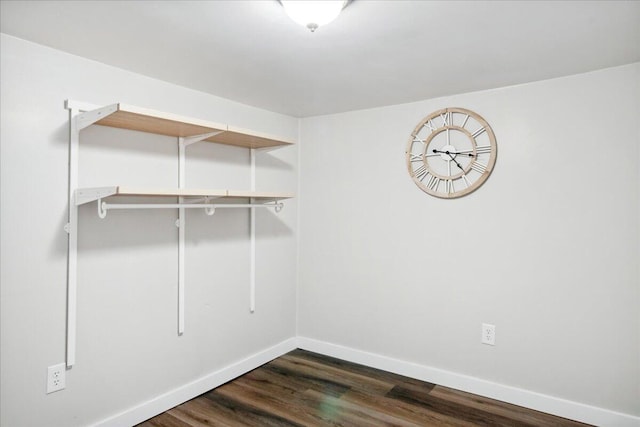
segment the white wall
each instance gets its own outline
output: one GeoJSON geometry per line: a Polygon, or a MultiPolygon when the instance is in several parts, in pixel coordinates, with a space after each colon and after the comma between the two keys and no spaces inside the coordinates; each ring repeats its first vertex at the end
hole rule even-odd
{"type": "MultiPolygon", "coordinates": [[[[249,213],[242,210],[220,210],[211,218],[200,212],[188,212],[186,262],[186,328],[184,336],[177,337],[177,235],[175,211],[112,211],[103,221],[97,217],[94,203],[80,208],[79,242],[77,364],[67,373],[67,389],[45,396],[47,366],[65,361],[66,235],[63,229],[67,215],[68,114],[64,107],[65,98],[102,105],[120,102],[228,124],[297,140],[298,119],[260,110],[128,72],[3,35],[1,39],[1,329],[1,426],[80,426],[99,421],[172,390],[295,336],[295,309],[297,201],[288,201],[281,214],[259,211],[257,219],[257,311],[249,314],[249,213]]],[[[94,126],[81,133],[80,186],[120,184],[177,187],[177,146],[175,139],[94,126]]],[[[250,189],[249,152],[245,149],[202,143],[187,148],[187,182],[190,187],[250,189]]],[[[297,146],[258,154],[257,190],[297,191],[297,146]]]]}
{"type": "Polygon", "coordinates": [[[329,343],[632,415],[640,415],[639,172],[640,63],[622,67],[541,82],[382,108],[303,119],[301,123],[300,192],[300,251],[298,301],[298,336],[329,343]],[[481,189],[462,199],[444,200],[427,195],[414,185],[406,170],[404,152],[410,134],[419,121],[433,111],[449,106],[473,109],[490,123],[498,139],[498,159],[493,173],[481,189]],[[496,324],[496,347],[480,344],[481,322],[496,324]]]}
{"type": "MultiPolygon", "coordinates": [[[[302,145],[259,155],[258,189],[302,190],[279,215],[261,212],[258,218],[258,312],[248,315],[248,213],[221,210],[212,218],[189,211],[187,234],[187,328],[184,337],[176,337],[176,213],[171,211],[110,212],[106,220],[97,219],[94,204],[80,209],[78,345],[78,363],[68,374],[66,390],[45,396],[45,367],[64,361],[66,269],[67,115],[62,102],[68,98],[98,104],[121,102],[239,126],[296,139],[299,120],[245,106],[1,35],[0,231],[1,235],[1,425],[87,425],[133,407],[296,335],[296,308],[298,335],[633,415],[640,415],[639,168],[640,64],[537,83],[408,104],[301,120],[302,145]],[[489,121],[498,137],[499,153],[495,171],[480,190],[460,200],[439,200],[422,193],[410,180],[404,165],[404,147],[415,124],[428,113],[448,105],[475,109],[489,121]],[[497,324],[497,347],[488,347],[479,343],[480,322],[497,324]],[[296,307],[296,239],[300,239],[299,283],[296,307]],[[301,235],[297,230],[297,199],[300,203],[301,235]],[[298,181],[297,149],[301,150],[301,174],[298,181]]],[[[80,185],[176,185],[177,151],[172,139],[92,126],[82,134],[80,185]]],[[[188,182],[190,186],[248,188],[248,152],[214,144],[197,144],[188,148],[188,182]]]]}

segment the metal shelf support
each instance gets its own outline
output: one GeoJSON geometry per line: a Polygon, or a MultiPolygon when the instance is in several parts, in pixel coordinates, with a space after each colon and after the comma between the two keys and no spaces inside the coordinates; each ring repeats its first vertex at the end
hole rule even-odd
{"type": "MultiPolygon", "coordinates": [[[[66,345],[66,365],[69,370],[76,362],[77,283],[77,260],[78,206],[97,200],[99,218],[105,218],[108,210],[127,209],[179,209],[176,224],[178,228],[178,335],[183,335],[185,326],[184,314],[185,300],[185,209],[203,209],[207,215],[213,215],[218,208],[250,208],[250,313],[255,312],[256,262],[256,208],[273,208],[278,213],[283,207],[281,200],[292,196],[286,194],[266,193],[256,193],[256,150],[269,151],[288,142],[271,138],[246,131],[232,130],[226,125],[222,125],[223,131],[206,122],[204,128],[201,121],[184,120],[193,129],[214,129],[213,132],[191,136],[178,136],[178,189],[186,190],[186,147],[194,143],[206,140],[221,133],[229,132],[230,137],[212,141],[242,147],[259,147],[250,149],[251,192],[211,191],[203,194],[186,191],[176,193],[138,193],[128,188],[126,192],[120,187],[79,188],[78,183],[80,130],[100,121],[113,114],[141,114],[139,109],[126,109],[120,104],[100,106],[75,101],[67,100],[64,107],[69,111],[69,166],[68,189],[68,223],[63,227],[68,234],[66,345]],[[113,204],[103,201],[106,197],[120,195],[141,195],[178,196],[178,203],[113,204]],[[251,203],[211,203],[218,197],[228,197],[233,198],[249,198],[251,203]],[[249,144],[234,140],[239,134],[252,139],[249,144]]],[[[151,117],[156,125],[160,122],[182,122],[184,118],[144,110],[143,115],[151,117]]],[[[181,126],[172,129],[172,136],[184,134],[181,126]]],[[[108,126],[130,129],[121,122],[117,124],[109,123],[108,126]]],[[[150,131],[142,127],[134,130],[150,131]]]]}
{"type": "Polygon", "coordinates": [[[113,106],[109,106],[93,111],[95,107],[89,104],[80,103],[67,100],[64,107],[69,111],[69,160],[68,193],[68,222],[64,228],[68,235],[67,280],[66,353],[66,366],[68,370],[75,364],[76,358],[77,286],[77,244],[78,222],[78,204],[76,200],[76,190],[78,186],[79,148],[79,131],[113,112],[113,106]]]}
{"type": "MultiPolygon", "coordinates": [[[[256,276],[256,242],[255,223],[256,219],[255,214],[255,209],[250,209],[250,308],[250,313],[255,313],[255,305],[256,297],[255,299],[256,276]]],[[[256,150],[252,148],[250,151],[250,179],[251,191],[256,191],[256,150]]],[[[250,199],[252,205],[254,203],[254,199],[250,199]]]]}
{"type": "Polygon", "coordinates": [[[78,208],[75,199],[75,190],[78,185],[78,162],[79,140],[79,130],[76,119],[80,112],[77,108],[69,108],[70,125],[69,134],[69,166],[68,189],[68,223],[65,229],[68,233],[67,282],[66,354],[66,365],[69,369],[75,364],[76,342],[77,285],[77,254],[78,208]]]}

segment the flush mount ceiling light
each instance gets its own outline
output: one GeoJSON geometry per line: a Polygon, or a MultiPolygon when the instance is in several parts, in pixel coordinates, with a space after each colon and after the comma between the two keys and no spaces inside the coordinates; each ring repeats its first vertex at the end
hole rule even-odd
{"type": "Polygon", "coordinates": [[[334,20],[339,14],[349,1],[341,1],[324,0],[320,1],[302,0],[289,0],[291,1],[279,0],[288,16],[294,21],[306,27],[313,33],[319,26],[324,25],[334,20]]]}

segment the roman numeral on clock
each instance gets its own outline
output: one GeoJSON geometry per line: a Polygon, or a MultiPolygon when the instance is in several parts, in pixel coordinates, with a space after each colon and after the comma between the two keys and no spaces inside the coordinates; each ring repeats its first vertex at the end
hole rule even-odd
{"type": "Polygon", "coordinates": [[[467,188],[472,185],[471,184],[471,183],[467,176],[463,173],[462,176],[462,180],[464,183],[466,188],[467,188]]]}
{"type": "Polygon", "coordinates": [[[486,154],[491,152],[492,147],[489,145],[485,145],[481,146],[476,146],[476,153],[479,154],[486,154]]]}
{"type": "Polygon", "coordinates": [[[432,175],[431,174],[429,178],[427,181],[426,186],[433,191],[437,191],[438,186],[441,180],[441,179],[432,175]]]}
{"type": "Polygon", "coordinates": [[[453,181],[449,179],[445,181],[446,183],[445,187],[446,193],[450,194],[454,193],[454,190],[453,181]]]}
{"type": "Polygon", "coordinates": [[[450,126],[452,123],[452,117],[451,112],[447,112],[445,113],[440,115],[443,121],[443,126],[450,126]]]}
{"type": "Polygon", "coordinates": [[[428,172],[426,168],[424,164],[417,169],[413,171],[413,173],[414,177],[421,181],[425,178],[424,177],[428,174],[428,172]]]}
{"type": "Polygon", "coordinates": [[[481,127],[481,128],[475,131],[472,135],[473,138],[476,138],[484,132],[487,130],[483,127],[481,127]]]}
{"type": "Polygon", "coordinates": [[[436,128],[433,124],[432,120],[430,118],[426,123],[425,121],[424,127],[426,127],[432,132],[436,130],[436,128]]]}
{"type": "Polygon", "coordinates": [[[471,165],[471,169],[481,174],[486,172],[486,165],[483,164],[479,162],[474,161],[471,165]]]}

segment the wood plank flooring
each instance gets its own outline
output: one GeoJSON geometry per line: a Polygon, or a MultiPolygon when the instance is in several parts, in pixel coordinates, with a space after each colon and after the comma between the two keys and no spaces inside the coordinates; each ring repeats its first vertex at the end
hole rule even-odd
{"type": "Polygon", "coordinates": [[[401,376],[302,350],[295,350],[260,367],[232,381],[142,423],[140,427],[257,426],[262,427],[313,426],[414,426],[538,426],[543,427],[586,426],[584,424],[471,394],[401,376]]]}

